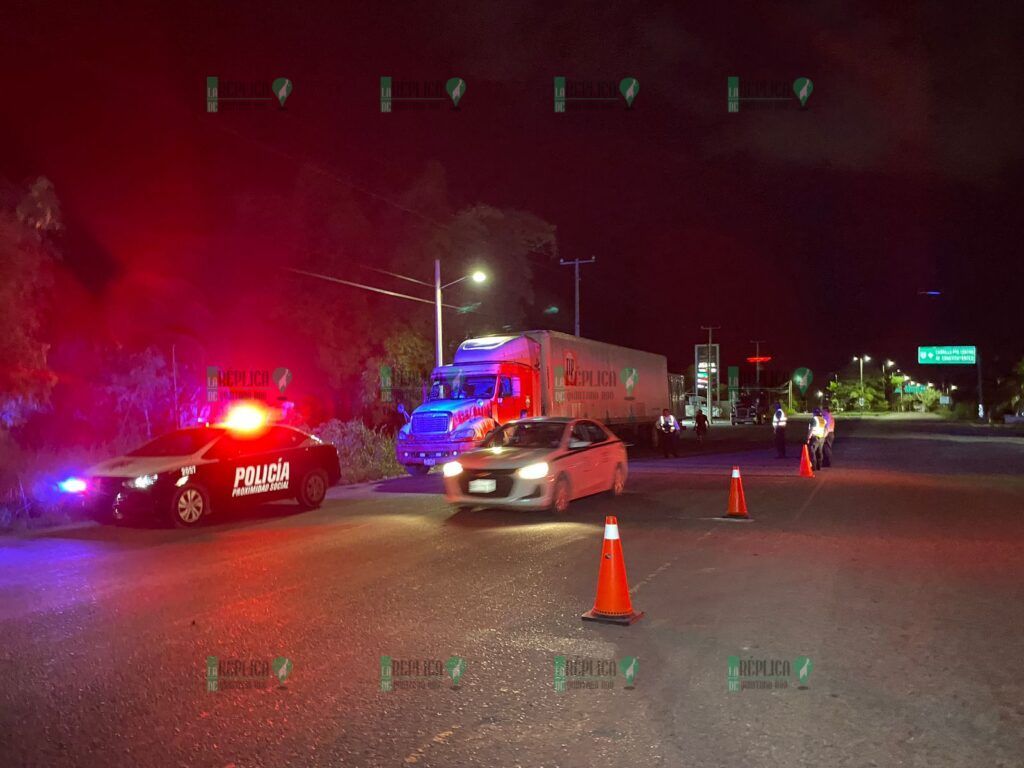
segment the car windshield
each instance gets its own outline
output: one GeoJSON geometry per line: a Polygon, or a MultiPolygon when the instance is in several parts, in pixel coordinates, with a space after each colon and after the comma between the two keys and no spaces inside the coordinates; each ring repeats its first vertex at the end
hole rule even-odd
{"type": "Polygon", "coordinates": [[[493,432],[485,442],[483,447],[550,448],[558,448],[566,425],[560,422],[532,422],[526,421],[508,424],[493,432]]]}
{"type": "Polygon", "coordinates": [[[218,430],[207,428],[192,428],[179,430],[165,434],[129,453],[130,456],[185,456],[194,454],[221,434],[218,430]]]}
{"type": "Polygon", "coordinates": [[[490,374],[466,375],[460,372],[441,375],[435,376],[432,381],[430,396],[430,400],[453,399],[491,399],[494,395],[497,375],[490,374]]]}

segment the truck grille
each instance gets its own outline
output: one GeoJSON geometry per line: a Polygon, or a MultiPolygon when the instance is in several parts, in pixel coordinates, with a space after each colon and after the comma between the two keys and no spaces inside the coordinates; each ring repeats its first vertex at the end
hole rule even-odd
{"type": "Polygon", "coordinates": [[[430,433],[448,433],[450,414],[442,412],[436,412],[434,413],[424,413],[414,414],[412,418],[412,432],[417,434],[430,433]]]}

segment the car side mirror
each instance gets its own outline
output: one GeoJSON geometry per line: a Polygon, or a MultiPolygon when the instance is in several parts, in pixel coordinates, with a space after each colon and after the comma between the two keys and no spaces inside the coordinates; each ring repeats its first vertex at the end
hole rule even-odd
{"type": "Polygon", "coordinates": [[[582,440],[570,440],[569,445],[569,450],[576,450],[584,448],[590,446],[590,442],[582,440]]]}

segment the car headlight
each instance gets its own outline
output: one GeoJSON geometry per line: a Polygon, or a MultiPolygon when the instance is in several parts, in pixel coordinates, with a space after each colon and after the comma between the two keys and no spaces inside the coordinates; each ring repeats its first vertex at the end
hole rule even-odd
{"type": "Polygon", "coordinates": [[[138,489],[144,489],[149,487],[156,483],[158,476],[157,474],[148,474],[139,476],[124,483],[128,487],[138,489]]]}
{"type": "Polygon", "coordinates": [[[476,435],[476,430],[473,428],[464,428],[455,431],[451,436],[453,440],[460,441],[473,440],[476,435]]]}
{"type": "Polygon", "coordinates": [[[529,480],[545,478],[549,472],[549,465],[545,462],[541,462],[532,464],[519,469],[517,473],[520,478],[529,480]]]}
{"type": "Polygon", "coordinates": [[[462,473],[463,469],[462,465],[457,461],[452,461],[444,464],[442,469],[444,477],[455,477],[462,473]]]}

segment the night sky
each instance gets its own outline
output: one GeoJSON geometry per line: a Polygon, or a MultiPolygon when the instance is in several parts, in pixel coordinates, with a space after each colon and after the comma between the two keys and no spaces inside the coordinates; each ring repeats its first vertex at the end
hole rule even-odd
{"type": "MultiPolygon", "coordinates": [[[[67,221],[55,332],[86,328],[114,336],[158,334],[178,322],[216,347],[260,331],[245,321],[281,280],[281,267],[309,265],[309,249],[331,247],[354,263],[390,263],[388,223],[431,214],[411,191],[425,175],[443,178],[451,211],[477,203],[528,211],[556,227],[561,258],[598,258],[583,271],[583,335],[667,354],[676,371],[690,365],[702,324],[719,325],[726,365],[753,353],[752,338],[787,371],[798,365],[850,374],[852,354],[912,364],[917,343],[974,344],[1004,365],[1024,353],[1019,297],[1024,278],[1018,232],[1022,172],[1020,6],[993,5],[823,3],[801,8],[771,3],[720,5],[460,2],[413,10],[375,3],[172,5],[20,4],[0,31],[5,90],[0,121],[0,175],[19,184],[43,174],[54,181],[67,221]],[[206,76],[245,81],[289,77],[295,86],[285,108],[205,113],[206,76]],[[461,108],[379,113],[379,76],[410,80],[466,79],[461,108]],[[552,77],[594,81],[637,77],[641,89],[633,106],[553,113],[552,77]],[[727,112],[726,77],[743,81],[813,79],[808,107],[727,112]],[[339,234],[327,246],[317,231],[326,221],[339,234]],[[919,297],[922,289],[942,289],[941,298],[919,297]]],[[[565,329],[572,313],[571,270],[537,253],[533,278],[554,294],[565,329]]],[[[375,311],[428,312],[430,308],[376,303],[339,289],[338,300],[375,311]]]]}

